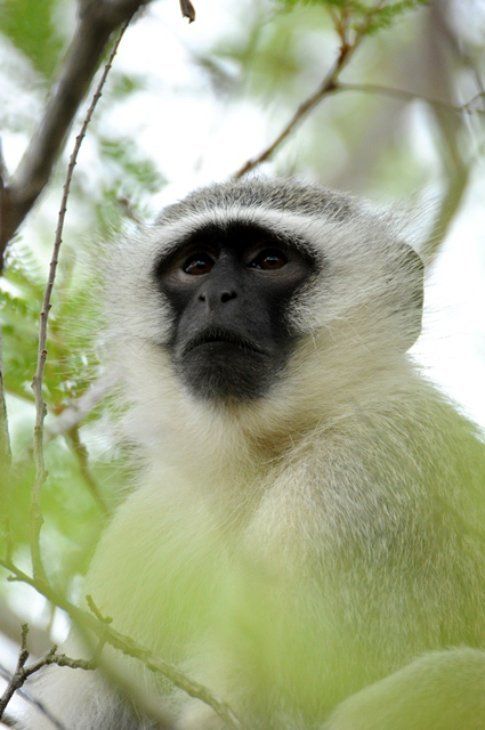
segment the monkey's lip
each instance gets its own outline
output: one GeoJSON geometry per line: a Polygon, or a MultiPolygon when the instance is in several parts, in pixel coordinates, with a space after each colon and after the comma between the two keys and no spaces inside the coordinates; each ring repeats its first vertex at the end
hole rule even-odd
{"type": "Polygon", "coordinates": [[[183,350],[183,355],[185,355],[194,349],[201,346],[214,344],[231,345],[246,351],[252,352],[261,355],[266,355],[265,351],[260,348],[251,340],[229,330],[218,328],[210,328],[197,335],[189,341],[183,350]]]}

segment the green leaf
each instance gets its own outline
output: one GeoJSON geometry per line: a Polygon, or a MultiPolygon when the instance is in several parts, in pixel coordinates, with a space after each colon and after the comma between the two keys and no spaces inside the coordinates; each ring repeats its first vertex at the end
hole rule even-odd
{"type": "Polygon", "coordinates": [[[0,31],[8,37],[14,44],[18,48],[28,56],[37,70],[47,77],[51,76],[56,67],[62,47],[61,37],[56,33],[52,18],[53,10],[57,4],[56,0],[4,0],[0,5],[0,31]]]}

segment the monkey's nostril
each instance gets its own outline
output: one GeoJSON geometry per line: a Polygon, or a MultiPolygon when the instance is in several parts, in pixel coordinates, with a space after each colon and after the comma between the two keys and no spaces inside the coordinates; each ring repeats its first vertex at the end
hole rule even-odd
{"type": "Polygon", "coordinates": [[[200,294],[198,297],[198,300],[202,302],[205,302],[206,300],[206,298],[204,294],[200,294]]]}
{"type": "Polygon", "coordinates": [[[232,291],[224,291],[221,295],[221,303],[225,303],[230,300],[236,298],[237,295],[235,291],[231,290],[232,291]]]}

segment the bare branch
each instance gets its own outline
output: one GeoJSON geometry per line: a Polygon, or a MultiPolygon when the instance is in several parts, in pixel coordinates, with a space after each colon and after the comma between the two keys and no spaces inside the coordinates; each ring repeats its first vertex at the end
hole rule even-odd
{"type": "Polygon", "coordinates": [[[107,515],[109,511],[107,506],[102,496],[98,485],[90,469],[87,449],[81,440],[77,426],[68,431],[66,437],[70,446],[78,461],[80,472],[88,488],[91,495],[103,513],[107,515]]]}
{"type": "MultiPolygon", "coordinates": [[[[460,136],[462,129],[456,117],[448,114],[441,107],[432,107],[438,135],[445,187],[443,197],[430,234],[424,244],[421,253],[425,263],[429,266],[435,259],[441,245],[462,203],[467,190],[470,178],[470,162],[463,148],[463,141],[460,136]]],[[[451,94],[453,90],[452,78],[449,72],[450,52],[453,48],[452,36],[444,21],[448,4],[435,0],[431,3],[429,17],[429,40],[426,48],[430,57],[428,66],[432,74],[433,87],[451,94]]],[[[473,98],[466,106],[474,103],[473,98]]]]}
{"type": "Polygon", "coordinates": [[[64,223],[73,174],[80,148],[110,70],[120,42],[124,32],[130,21],[129,18],[124,24],[112,49],[97,86],[75,142],[69,161],[63,190],[47,284],[45,291],[40,318],[39,340],[36,369],[32,383],[32,388],[35,396],[36,414],[34,433],[34,458],[36,469],[36,478],[32,489],[31,512],[31,552],[34,574],[35,578],[46,579],[40,551],[40,534],[43,522],[40,501],[41,490],[47,476],[44,459],[44,421],[46,413],[46,406],[43,399],[42,390],[42,385],[47,353],[47,327],[52,295],[57,269],[59,252],[61,248],[64,223]]]}
{"type": "Polygon", "coordinates": [[[30,586],[43,595],[52,603],[67,612],[70,616],[81,628],[94,634],[100,642],[104,642],[126,655],[141,661],[151,672],[161,675],[187,694],[209,705],[218,716],[233,730],[242,730],[243,725],[228,704],[218,699],[204,686],[182,673],[173,665],[159,658],[149,649],[135,642],[132,638],[121,633],[114,629],[110,617],[103,617],[93,602],[92,598],[88,599],[88,603],[93,613],[80,609],[54,590],[48,582],[31,577],[10,561],[0,559],[0,564],[12,574],[8,579],[22,582],[30,586]]]}
{"type": "Polygon", "coordinates": [[[8,173],[5,162],[3,154],[3,150],[1,138],[0,139],[0,191],[3,191],[7,187],[8,181],[8,173]]]}
{"type": "Polygon", "coordinates": [[[249,160],[233,175],[234,179],[240,178],[270,158],[301,122],[307,117],[309,113],[325,99],[337,90],[339,77],[342,71],[346,67],[365,36],[373,20],[375,14],[381,9],[383,2],[379,0],[376,5],[370,8],[360,27],[354,30],[351,39],[350,20],[347,8],[335,9],[331,15],[335,29],[340,40],[338,55],[336,60],[315,92],[300,104],[293,115],[271,144],[266,147],[259,155],[249,160]]]}
{"type": "MultiPolygon", "coordinates": [[[[1,327],[0,323],[0,466],[10,463],[11,457],[11,452],[8,425],[8,421],[5,397],[4,377],[3,372],[3,349],[2,345],[3,341],[1,327]]],[[[6,166],[4,160],[2,147],[0,138],[0,228],[1,226],[1,218],[4,198],[8,177],[6,166]]]]}
{"type": "Polygon", "coordinates": [[[6,469],[10,463],[11,459],[11,450],[8,423],[7,406],[6,408],[3,366],[3,338],[0,324],[0,469],[6,469]]]}
{"type": "Polygon", "coordinates": [[[336,83],[340,73],[350,59],[351,55],[355,51],[355,47],[343,45],[340,48],[338,58],[316,91],[300,104],[292,117],[270,145],[269,145],[255,157],[247,161],[233,176],[235,179],[239,179],[258,166],[270,158],[274,153],[290,135],[293,131],[313,109],[336,90],[336,83]]]}
{"type": "Polygon", "coordinates": [[[27,646],[27,641],[29,628],[27,624],[23,624],[21,632],[21,645],[19,655],[15,672],[11,676],[6,688],[0,700],[0,721],[5,710],[11,699],[16,691],[22,688],[27,679],[44,667],[54,664],[61,666],[67,666],[73,668],[81,668],[87,670],[91,670],[97,667],[95,662],[78,659],[73,659],[63,654],[58,654],[55,644],[42,658],[27,666],[26,665],[29,656],[29,652],[27,646]]]}
{"type": "Polygon", "coordinates": [[[410,91],[377,84],[367,83],[358,84],[337,82],[334,92],[347,91],[351,91],[382,95],[387,96],[405,101],[420,100],[425,102],[431,106],[445,111],[454,112],[460,114],[485,114],[485,109],[480,109],[474,106],[478,100],[482,98],[482,94],[478,94],[464,104],[460,105],[455,105],[445,101],[410,91]]]}
{"type": "Polygon", "coordinates": [[[54,165],[64,144],[64,140],[81,102],[86,94],[111,35],[120,26],[129,21],[136,11],[150,0],[81,0],[78,24],[64,61],[60,76],[48,101],[43,116],[3,197],[0,213],[0,270],[6,246],[49,180],[54,165]]]}
{"type": "MultiPolygon", "coordinates": [[[[351,85],[341,84],[339,80],[340,75],[366,36],[377,14],[385,6],[386,0],[377,0],[374,6],[369,8],[361,24],[357,27],[351,28],[351,21],[348,8],[344,6],[330,9],[330,15],[340,42],[337,59],[315,92],[299,105],[295,112],[285,126],[272,142],[257,156],[249,160],[233,175],[233,179],[238,179],[272,157],[275,152],[286,140],[294,130],[325,98],[338,91],[351,88],[351,85]]],[[[460,110],[465,111],[464,107],[460,110]]]]}
{"type": "MultiPolygon", "coordinates": [[[[59,730],[66,730],[65,725],[60,722],[48,709],[41,701],[34,697],[27,691],[23,688],[19,688],[16,692],[17,695],[30,704],[36,707],[42,714],[46,716],[53,726],[59,730]]],[[[0,674],[7,682],[11,682],[12,674],[1,663],[0,665],[0,674]]],[[[1,721],[4,725],[15,727],[17,722],[12,721],[10,726],[5,712],[1,721]]]]}
{"type": "Polygon", "coordinates": [[[77,399],[69,402],[53,422],[49,423],[46,427],[46,435],[51,438],[65,434],[78,426],[98,405],[106,395],[109,389],[110,385],[108,378],[101,376],[89,386],[85,392],[77,399]]]}
{"type": "Polygon", "coordinates": [[[0,699],[0,720],[2,717],[3,713],[16,690],[22,686],[27,678],[24,675],[24,666],[28,658],[29,654],[26,647],[26,641],[28,630],[27,624],[22,624],[21,643],[21,647],[17,663],[16,669],[1,698],[0,699]]]}

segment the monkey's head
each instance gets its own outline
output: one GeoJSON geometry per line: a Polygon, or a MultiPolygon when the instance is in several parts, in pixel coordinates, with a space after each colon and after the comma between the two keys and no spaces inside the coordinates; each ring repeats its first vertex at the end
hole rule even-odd
{"type": "Polygon", "coordinates": [[[284,393],[284,397],[313,398],[325,391],[329,397],[340,397],[357,382],[384,371],[387,363],[401,359],[420,332],[422,301],[422,265],[416,253],[398,238],[387,220],[371,213],[360,201],[321,188],[287,181],[251,181],[217,185],[196,192],[165,210],[154,225],[125,239],[113,249],[108,273],[107,302],[110,339],[123,366],[156,407],[162,381],[167,385],[162,400],[173,399],[174,390],[192,402],[255,407],[284,393]]]}

